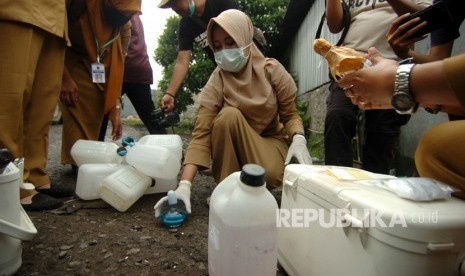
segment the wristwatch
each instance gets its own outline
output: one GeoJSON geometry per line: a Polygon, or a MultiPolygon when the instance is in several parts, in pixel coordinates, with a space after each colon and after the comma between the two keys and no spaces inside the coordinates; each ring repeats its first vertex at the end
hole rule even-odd
{"type": "Polygon", "coordinates": [[[415,64],[401,64],[398,68],[396,73],[396,77],[394,89],[394,93],[391,100],[391,103],[394,109],[400,114],[411,114],[415,112],[418,107],[418,103],[416,103],[413,96],[410,92],[409,85],[409,79],[411,70],[415,64]]]}

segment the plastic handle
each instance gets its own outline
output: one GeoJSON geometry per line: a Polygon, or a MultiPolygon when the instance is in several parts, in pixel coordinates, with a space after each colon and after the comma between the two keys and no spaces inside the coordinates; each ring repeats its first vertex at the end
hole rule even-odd
{"type": "Polygon", "coordinates": [[[349,214],[344,214],[343,216],[344,220],[345,220],[350,223],[352,227],[357,228],[363,228],[363,221],[349,214]]]}

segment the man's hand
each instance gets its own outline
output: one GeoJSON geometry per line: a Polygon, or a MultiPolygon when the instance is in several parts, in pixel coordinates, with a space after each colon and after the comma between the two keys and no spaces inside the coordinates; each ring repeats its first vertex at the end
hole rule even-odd
{"type": "Polygon", "coordinates": [[[410,57],[409,52],[411,48],[414,43],[427,37],[427,35],[420,37],[411,37],[412,34],[424,27],[428,23],[424,21],[421,23],[421,19],[417,17],[411,20],[404,22],[411,14],[407,13],[399,17],[393,21],[390,27],[387,32],[386,36],[387,40],[396,54],[398,56],[403,59],[410,57]]]}
{"type": "Polygon", "coordinates": [[[164,112],[168,112],[168,113],[173,111],[175,107],[175,95],[172,94],[168,92],[165,92],[161,100],[161,107],[166,111],[164,112]]]}

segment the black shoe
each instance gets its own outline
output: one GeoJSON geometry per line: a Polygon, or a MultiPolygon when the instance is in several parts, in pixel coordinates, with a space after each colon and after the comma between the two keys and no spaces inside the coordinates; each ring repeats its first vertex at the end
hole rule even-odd
{"type": "Polygon", "coordinates": [[[44,194],[57,198],[67,197],[74,196],[75,192],[75,188],[69,185],[64,185],[52,184],[50,188],[46,189],[44,189],[36,188],[36,192],[37,191],[44,194]]]}
{"type": "Polygon", "coordinates": [[[59,200],[55,198],[39,192],[33,196],[31,200],[32,202],[29,204],[21,204],[23,208],[27,211],[35,211],[48,210],[55,209],[63,205],[63,203],[59,200]]]}

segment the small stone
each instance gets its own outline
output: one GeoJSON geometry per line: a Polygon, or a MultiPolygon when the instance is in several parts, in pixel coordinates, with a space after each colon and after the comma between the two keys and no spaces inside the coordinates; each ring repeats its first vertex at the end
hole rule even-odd
{"type": "Polygon", "coordinates": [[[74,247],[74,245],[64,245],[60,246],[60,251],[66,251],[74,247]]]}
{"type": "Polygon", "coordinates": [[[78,265],[79,267],[81,263],[78,261],[72,261],[68,263],[68,267],[73,269],[78,267],[78,265]]]}
{"type": "Polygon", "coordinates": [[[59,260],[60,259],[62,259],[67,255],[67,251],[60,251],[58,255],[59,260]]]}
{"type": "Polygon", "coordinates": [[[129,250],[128,250],[126,254],[129,255],[135,254],[141,251],[140,250],[139,248],[133,248],[129,250]]]}

